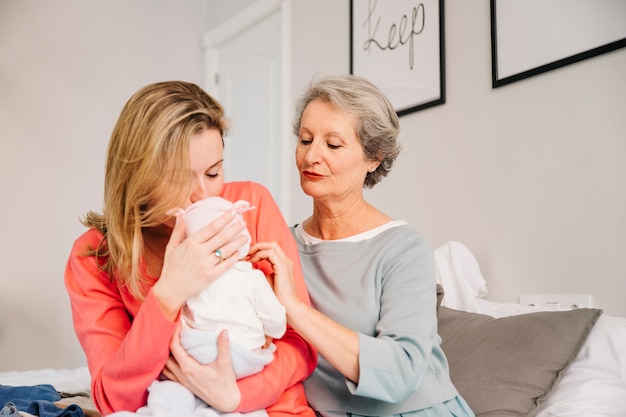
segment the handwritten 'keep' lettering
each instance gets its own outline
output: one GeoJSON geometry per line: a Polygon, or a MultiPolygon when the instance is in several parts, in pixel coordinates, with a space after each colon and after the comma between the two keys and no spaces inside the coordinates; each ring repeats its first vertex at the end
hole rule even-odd
{"type": "Polygon", "coordinates": [[[367,26],[367,32],[368,36],[363,45],[364,51],[369,51],[373,46],[383,51],[388,50],[394,50],[399,47],[408,43],[409,53],[409,64],[411,71],[414,66],[414,37],[419,34],[424,30],[425,20],[425,11],[424,4],[421,3],[413,7],[411,13],[410,27],[408,27],[409,19],[408,14],[403,14],[400,18],[398,24],[394,23],[388,28],[386,41],[384,38],[385,30],[381,29],[382,36],[379,39],[378,32],[381,18],[376,15],[376,10],[377,0],[369,0],[368,14],[363,26],[367,26]]]}

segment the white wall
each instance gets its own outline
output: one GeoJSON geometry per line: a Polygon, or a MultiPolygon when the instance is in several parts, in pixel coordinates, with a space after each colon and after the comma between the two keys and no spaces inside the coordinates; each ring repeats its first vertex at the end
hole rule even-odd
{"type": "Polygon", "coordinates": [[[184,4],[167,0],[109,0],[101,2],[86,2],[82,0],[57,0],[53,2],[33,0],[0,0],[0,174],[3,195],[0,207],[0,263],[2,270],[0,281],[0,370],[52,367],[73,367],[84,363],[84,356],[73,332],[69,303],[63,283],[64,267],[72,242],[84,229],[77,219],[88,210],[102,208],[104,157],[110,133],[124,103],[140,87],[151,82],[175,78],[202,83],[201,35],[206,28],[206,0],[185,0],[184,4]]]}
{"type": "MultiPolygon", "coordinates": [[[[334,74],[349,73],[349,0],[339,1],[334,0],[302,1],[295,0],[291,4],[292,11],[291,36],[292,99],[294,103],[298,96],[310,81],[311,77],[319,73],[334,74]]],[[[310,198],[302,193],[299,184],[299,178],[293,161],[291,165],[294,170],[292,178],[292,203],[291,212],[285,214],[288,224],[294,224],[303,221],[311,212],[312,203],[310,198]]],[[[292,156],[295,151],[295,137],[292,144],[292,156]]],[[[290,127],[293,120],[289,120],[290,127]]]]}
{"type": "MultiPolygon", "coordinates": [[[[445,4],[446,104],[401,117],[401,139],[403,150],[390,176],[368,193],[369,200],[391,216],[405,220],[424,233],[435,248],[451,239],[462,242],[476,255],[488,284],[489,299],[516,303],[521,293],[575,293],[592,294],[595,305],[614,315],[626,315],[626,120],[626,48],[495,89],[491,88],[491,66],[489,0],[471,1],[447,0],[445,4]]],[[[294,16],[293,64],[294,93],[299,92],[314,71],[349,72],[349,3],[325,0],[312,5],[307,2],[293,2],[294,16]]],[[[297,194],[297,177],[294,181],[294,222],[301,221],[310,212],[308,199],[297,194]]]]}
{"type": "MultiPolygon", "coordinates": [[[[390,177],[367,194],[372,202],[394,217],[404,219],[426,234],[434,248],[450,239],[464,242],[477,256],[490,287],[489,299],[514,302],[520,293],[576,292],[593,294],[596,305],[615,315],[626,315],[626,219],[626,116],[626,48],[497,89],[491,89],[490,58],[489,1],[446,1],[447,104],[401,117],[403,151],[390,177]]],[[[104,155],[110,132],[123,104],[136,89],[152,81],[177,78],[202,83],[200,39],[214,10],[207,10],[203,0],[149,0],[86,2],[79,0],[0,0],[0,169],[3,197],[0,207],[0,370],[76,366],[85,362],[73,332],[68,301],[62,281],[65,262],[72,242],[83,229],[77,218],[88,210],[101,208],[104,155]]],[[[292,0],[292,78],[294,99],[315,72],[344,73],[349,69],[349,2],[333,0],[292,0]]],[[[287,215],[290,222],[301,221],[309,212],[309,199],[300,192],[294,170],[293,211],[287,215]]]]}

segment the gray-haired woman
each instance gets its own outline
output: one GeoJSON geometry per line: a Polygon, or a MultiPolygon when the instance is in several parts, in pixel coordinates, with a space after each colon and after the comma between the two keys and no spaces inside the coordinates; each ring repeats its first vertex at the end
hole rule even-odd
{"type": "Polygon", "coordinates": [[[308,306],[297,299],[291,276],[289,262],[275,244],[257,244],[255,258],[267,258],[273,263],[275,272],[274,290],[287,310],[288,322],[317,349],[319,356],[317,368],[304,385],[308,400],[319,416],[474,416],[472,411],[451,382],[447,363],[437,332],[435,267],[431,248],[423,236],[403,221],[394,220],[367,202],[363,194],[364,188],[373,186],[388,174],[401,149],[397,141],[399,126],[397,114],[384,94],[371,82],[353,75],[315,79],[298,101],[294,129],[297,136],[296,159],[302,191],[313,198],[313,214],[293,228],[312,305],[308,306]]]}

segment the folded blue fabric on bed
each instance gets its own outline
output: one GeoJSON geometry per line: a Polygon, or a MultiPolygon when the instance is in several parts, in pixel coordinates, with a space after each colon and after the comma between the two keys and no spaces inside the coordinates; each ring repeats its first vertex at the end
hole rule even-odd
{"type": "Polygon", "coordinates": [[[8,403],[13,403],[18,410],[37,416],[44,417],[84,417],[84,412],[80,407],[74,404],[68,406],[64,408],[58,406],[54,403],[61,400],[60,393],[51,385],[45,384],[30,386],[12,386],[0,385],[0,404],[4,405],[8,403]]]}

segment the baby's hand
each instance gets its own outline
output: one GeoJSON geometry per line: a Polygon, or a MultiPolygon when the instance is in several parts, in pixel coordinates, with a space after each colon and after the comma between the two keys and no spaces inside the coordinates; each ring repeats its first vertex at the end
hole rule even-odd
{"type": "Polygon", "coordinates": [[[273,338],[271,336],[265,335],[265,344],[263,345],[263,349],[264,349],[268,348],[273,341],[273,338]]]}

